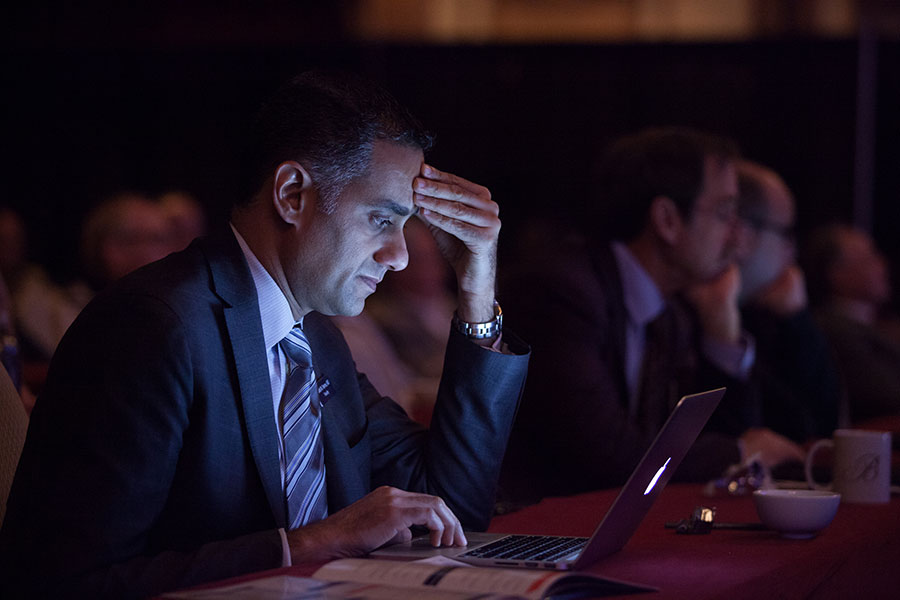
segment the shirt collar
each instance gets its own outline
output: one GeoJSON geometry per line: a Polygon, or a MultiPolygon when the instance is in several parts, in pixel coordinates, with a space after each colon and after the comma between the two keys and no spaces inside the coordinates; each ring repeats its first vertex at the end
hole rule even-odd
{"type": "Polygon", "coordinates": [[[665,300],[658,287],[640,263],[625,245],[619,242],[612,242],[612,249],[622,281],[624,302],[630,319],[635,325],[645,326],[662,313],[665,308],[665,300]]]}
{"type": "Polygon", "coordinates": [[[302,325],[302,318],[299,323],[295,322],[287,299],[282,291],[251,250],[244,239],[236,229],[230,224],[232,230],[239,244],[247,262],[256,288],[265,344],[267,349],[271,348],[284,339],[295,325],[302,325]]]}

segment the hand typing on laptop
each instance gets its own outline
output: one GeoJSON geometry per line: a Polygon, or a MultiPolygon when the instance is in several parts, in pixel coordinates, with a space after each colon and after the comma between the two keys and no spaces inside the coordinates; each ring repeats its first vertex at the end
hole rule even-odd
{"type": "Polygon", "coordinates": [[[409,528],[414,525],[426,526],[430,531],[430,541],[433,546],[465,546],[467,542],[460,522],[440,497],[424,494],[407,492],[393,487],[382,486],[350,505],[323,520],[289,532],[287,537],[293,563],[308,562],[317,562],[334,558],[363,555],[387,543],[408,542],[412,536],[409,528]]]}
{"type": "Polygon", "coordinates": [[[470,533],[467,549],[428,548],[417,539],[380,548],[372,556],[395,559],[418,559],[439,555],[476,565],[553,569],[584,569],[600,559],[620,550],[631,537],[683,459],[716,408],[725,392],[723,388],[683,397],[676,406],[611,506],[600,521],[591,538],[537,535],[514,535],[498,533],[470,533]]]}

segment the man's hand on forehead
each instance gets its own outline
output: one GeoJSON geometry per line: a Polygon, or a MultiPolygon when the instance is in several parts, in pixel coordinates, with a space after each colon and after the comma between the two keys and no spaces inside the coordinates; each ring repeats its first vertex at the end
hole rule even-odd
{"type": "Polygon", "coordinates": [[[443,230],[464,242],[477,244],[487,237],[499,232],[499,207],[491,199],[490,191],[484,187],[452,174],[443,172],[424,163],[420,174],[413,182],[413,202],[420,209],[418,215],[429,224],[443,230]]]}
{"type": "Polygon", "coordinates": [[[423,162],[420,174],[413,181],[413,202],[419,208],[418,217],[428,225],[443,255],[450,263],[457,275],[460,294],[460,317],[473,322],[484,322],[493,318],[493,305],[496,271],[496,258],[497,242],[501,225],[498,206],[487,188],[455,175],[441,171],[423,162]]]}

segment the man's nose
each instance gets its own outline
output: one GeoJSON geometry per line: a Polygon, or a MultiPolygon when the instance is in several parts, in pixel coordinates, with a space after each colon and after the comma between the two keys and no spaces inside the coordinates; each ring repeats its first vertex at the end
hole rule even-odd
{"type": "Polygon", "coordinates": [[[731,250],[732,258],[739,264],[745,261],[754,252],[754,232],[749,224],[742,219],[736,218],[731,226],[729,233],[727,244],[731,250]]]}
{"type": "Polygon", "coordinates": [[[388,240],[375,254],[374,258],[378,263],[386,266],[389,270],[398,271],[405,269],[408,264],[409,255],[403,233],[399,232],[398,234],[391,236],[388,240]]]}

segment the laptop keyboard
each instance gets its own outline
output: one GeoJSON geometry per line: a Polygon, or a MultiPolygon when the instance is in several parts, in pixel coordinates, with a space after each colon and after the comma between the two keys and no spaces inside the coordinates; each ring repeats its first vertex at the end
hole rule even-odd
{"type": "Polygon", "coordinates": [[[465,557],[516,560],[554,561],[563,558],[581,550],[587,542],[589,538],[528,535],[510,535],[462,554],[465,557]]]}

